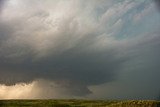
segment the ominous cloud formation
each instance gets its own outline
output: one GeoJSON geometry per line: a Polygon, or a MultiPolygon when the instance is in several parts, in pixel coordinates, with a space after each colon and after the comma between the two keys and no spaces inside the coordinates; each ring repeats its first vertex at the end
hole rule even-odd
{"type": "MultiPolygon", "coordinates": [[[[148,0],[135,1],[131,0],[122,0],[118,1],[108,0],[57,0],[8,0],[0,17],[0,84],[4,84],[0,87],[0,91],[6,94],[0,94],[0,98],[44,98],[42,96],[46,95],[45,98],[55,98],[59,97],[72,98],[72,96],[80,96],[90,98],[113,98],[118,95],[120,98],[146,98],[157,98],[160,88],[158,84],[160,74],[159,69],[160,60],[159,56],[160,52],[160,44],[159,25],[160,16],[155,6],[155,2],[148,0]],[[25,88],[27,93],[33,93],[37,90],[41,90],[39,93],[32,96],[20,96],[12,97],[12,89],[14,86],[13,85],[19,89],[25,88]],[[1,89],[10,90],[11,96],[7,95],[6,91],[1,89]],[[44,89],[49,90],[47,94],[42,91],[44,89]],[[130,91],[132,87],[136,90],[134,92],[130,91]],[[107,85],[100,86],[105,83],[107,85]],[[29,87],[33,87],[31,91],[29,87]],[[139,90],[143,88],[143,92],[139,90]],[[56,95],[53,93],[59,93],[56,95]]],[[[4,2],[1,0],[0,3],[4,2]]]]}

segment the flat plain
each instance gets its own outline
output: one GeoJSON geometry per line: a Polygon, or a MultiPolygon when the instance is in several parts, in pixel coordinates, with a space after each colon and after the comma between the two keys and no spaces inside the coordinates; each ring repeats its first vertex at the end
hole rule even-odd
{"type": "Polygon", "coordinates": [[[106,100],[77,100],[73,99],[69,100],[53,100],[49,99],[51,100],[0,100],[0,107],[160,107],[160,101],[155,101],[147,100],[149,101],[141,100],[130,100],[126,101],[112,100],[104,101],[106,100]]]}

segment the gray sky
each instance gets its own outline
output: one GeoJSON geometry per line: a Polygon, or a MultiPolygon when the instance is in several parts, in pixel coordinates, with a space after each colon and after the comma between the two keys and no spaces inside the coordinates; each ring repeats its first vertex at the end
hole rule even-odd
{"type": "Polygon", "coordinates": [[[1,10],[1,9],[3,5],[4,0],[0,0],[0,12],[1,10]]]}
{"type": "Polygon", "coordinates": [[[160,92],[159,78],[160,74],[160,30],[160,13],[158,9],[159,5],[157,1],[151,0],[45,0],[5,0],[7,1],[0,0],[0,81],[0,99],[11,98],[74,98],[105,99],[157,99],[160,92]],[[13,94],[18,91],[17,95],[13,94]]]}

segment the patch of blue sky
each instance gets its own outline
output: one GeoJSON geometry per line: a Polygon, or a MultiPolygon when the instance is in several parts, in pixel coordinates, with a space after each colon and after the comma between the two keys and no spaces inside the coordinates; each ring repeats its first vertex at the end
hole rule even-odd
{"type": "Polygon", "coordinates": [[[117,35],[115,35],[116,39],[122,39],[134,37],[143,35],[143,34],[156,31],[157,30],[160,28],[160,23],[159,25],[160,20],[160,16],[159,12],[155,9],[148,14],[144,16],[140,17],[143,19],[141,19],[137,22],[134,21],[134,16],[139,13],[143,11],[146,7],[147,5],[148,7],[151,2],[151,1],[149,2],[145,2],[141,4],[137,7],[129,11],[123,16],[122,16],[121,20],[122,19],[124,23],[123,22],[123,26],[117,35]]]}

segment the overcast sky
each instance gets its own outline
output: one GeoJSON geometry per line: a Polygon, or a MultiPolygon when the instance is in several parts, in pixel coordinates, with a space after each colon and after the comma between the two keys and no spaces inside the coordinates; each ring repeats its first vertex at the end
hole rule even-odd
{"type": "Polygon", "coordinates": [[[0,99],[13,98],[76,98],[99,99],[157,99],[160,95],[160,35],[160,15],[159,6],[160,2],[157,0],[0,0],[0,85],[0,99]]]}

